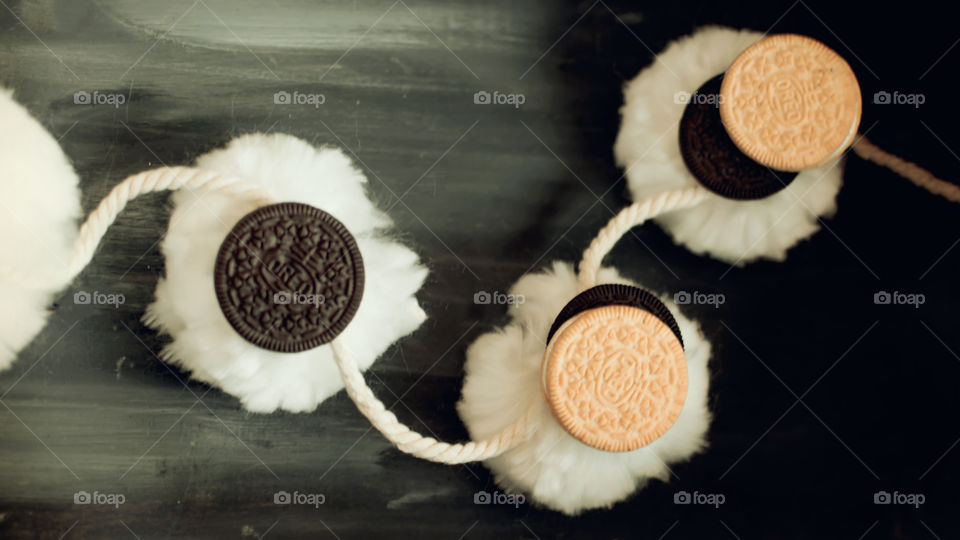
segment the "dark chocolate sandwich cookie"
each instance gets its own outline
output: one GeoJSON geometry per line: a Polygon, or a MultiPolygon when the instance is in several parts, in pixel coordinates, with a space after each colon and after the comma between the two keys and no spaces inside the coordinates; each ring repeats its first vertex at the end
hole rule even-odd
{"type": "Polygon", "coordinates": [[[342,223],[320,209],[302,203],[281,203],[262,207],[244,216],[232,229],[220,247],[214,268],[214,287],[222,311],[233,328],[246,340],[265,349],[281,352],[300,352],[329,342],[343,331],[358,310],[364,287],[364,270],[361,255],[354,239],[342,223]]]}
{"type": "Polygon", "coordinates": [[[687,167],[703,186],[723,197],[742,200],[759,199],[773,194],[784,188],[795,178],[797,173],[774,170],[753,160],[742,152],[734,143],[724,127],[719,107],[721,99],[720,89],[723,73],[706,82],[691,96],[682,116],[679,127],[679,138],[681,154],[687,167]]]}
{"type": "Polygon", "coordinates": [[[670,311],[655,295],[641,288],[620,284],[606,284],[593,287],[579,294],[567,303],[555,319],[547,337],[547,344],[564,323],[582,312],[603,306],[618,305],[624,305],[639,308],[649,312],[662,322],[667,325],[682,345],[682,337],[676,321],[670,311]]]}

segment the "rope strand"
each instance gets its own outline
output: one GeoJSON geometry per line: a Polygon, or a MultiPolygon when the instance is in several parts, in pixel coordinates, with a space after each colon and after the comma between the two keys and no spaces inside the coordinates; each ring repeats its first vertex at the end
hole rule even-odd
{"type": "Polygon", "coordinates": [[[131,175],[114,187],[89,216],[81,227],[65,264],[53,269],[21,269],[5,265],[0,267],[0,278],[15,281],[19,286],[45,289],[56,283],[65,285],[72,281],[91,261],[103,236],[129,201],[143,194],[167,190],[174,191],[182,188],[193,189],[209,192],[221,190],[230,193],[252,193],[258,203],[267,204],[273,201],[260,187],[209,171],[190,167],[162,167],[131,175]]]}
{"type": "MultiPolygon", "coordinates": [[[[401,422],[375,397],[352,358],[340,342],[334,341],[332,345],[334,356],[349,395],[359,409],[383,435],[402,451],[423,459],[442,463],[455,464],[484,460],[501,454],[526,438],[532,409],[511,425],[490,439],[459,444],[450,444],[420,435],[401,422]]],[[[263,204],[272,202],[271,198],[259,188],[247,183],[209,171],[187,167],[162,167],[130,176],[113,188],[88,217],[80,229],[66,269],[69,281],[76,277],[92,259],[99,244],[106,232],[129,201],[143,194],[167,190],[188,189],[252,194],[263,204]]]]}
{"type": "Polygon", "coordinates": [[[852,145],[854,152],[861,158],[887,168],[909,180],[916,185],[932,193],[943,197],[952,202],[960,202],[960,186],[951,183],[936,177],[930,172],[914,163],[910,162],[883,150],[861,135],[852,145]]]}
{"type": "Polygon", "coordinates": [[[89,264],[103,236],[129,201],[143,194],[167,190],[190,189],[202,190],[206,192],[219,191],[230,193],[250,193],[257,197],[260,202],[270,202],[270,197],[260,188],[234,178],[222,176],[218,173],[190,167],[161,167],[130,176],[116,186],[111,191],[90,214],[80,230],[74,245],[67,268],[68,281],[72,280],[89,264]]]}
{"type": "Polygon", "coordinates": [[[449,444],[417,433],[398,420],[373,393],[353,359],[340,340],[335,340],[331,343],[335,360],[349,396],[369,422],[400,450],[416,457],[435,462],[447,464],[458,464],[476,461],[481,461],[500,455],[527,438],[532,411],[532,407],[516,421],[488,439],[459,444],[449,444]]]}
{"type": "MultiPolygon", "coordinates": [[[[403,452],[433,462],[455,464],[486,460],[502,454],[527,438],[531,429],[532,407],[513,423],[486,440],[452,444],[419,434],[400,421],[373,393],[347,349],[339,339],[331,343],[333,355],[348,394],[359,410],[383,436],[403,452]]],[[[129,201],[145,193],[186,188],[207,191],[221,190],[230,193],[251,193],[268,204],[271,200],[260,188],[208,171],[186,167],[163,167],[130,176],[112,189],[85,221],[75,242],[66,271],[70,281],[90,262],[104,234],[129,201]]],[[[706,191],[697,185],[686,189],[668,192],[627,206],[609,221],[599,232],[585,251],[579,265],[579,280],[581,291],[594,286],[603,260],[609,252],[630,229],[664,213],[694,206],[704,199],[706,191]]],[[[862,136],[852,147],[860,157],[886,167],[933,193],[960,203],[960,187],[940,180],[924,169],[882,150],[862,136]]]]}
{"type": "Polygon", "coordinates": [[[706,195],[706,190],[698,186],[666,192],[657,196],[634,203],[626,207],[610,220],[606,226],[598,233],[584,253],[579,266],[579,279],[581,292],[596,285],[597,274],[604,258],[626,232],[652,218],[664,213],[694,206],[702,201],[706,195]]]}

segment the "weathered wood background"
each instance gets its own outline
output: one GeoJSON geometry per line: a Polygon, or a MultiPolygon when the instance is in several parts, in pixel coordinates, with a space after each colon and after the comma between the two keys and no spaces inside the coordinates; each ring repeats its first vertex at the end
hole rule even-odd
{"type": "MultiPolygon", "coordinates": [[[[570,518],[526,504],[519,507],[473,505],[474,492],[496,489],[483,466],[444,467],[408,458],[383,441],[341,393],[311,414],[250,415],[234,399],[166,368],[155,356],[164,342],[138,320],[164,267],[158,247],[168,213],[163,195],[136,201],[110,230],[95,261],[58,299],[50,323],[0,383],[0,538],[82,538],[379,537],[480,538],[948,538],[956,536],[960,369],[958,324],[960,208],[921,192],[884,170],[851,158],[836,214],[825,230],[792,251],[786,264],[761,263],[739,268],[689,254],[651,225],[621,243],[610,258],[623,272],[657,291],[695,290],[726,295],[724,306],[683,309],[700,320],[714,346],[712,402],[716,412],[709,451],[612,509],[570,518]],[[923,293],[927,302],[918,308],[873,305],[879,290],[923,293]],[[73,304],[76,291],[122,292],[127,301],[117,308],[73,304]],[[675,490],[725,494],[721,508],[673,505],[675,490]],[[873,505],[878,490],[925,494],[921,508],[873,505]],[[325,494],[320,508],[274,505],[276,490],[325,494]],[[72,496],[79,491],[125,494],[123,506],[74,505],[72,496]]],[[[473,305],[476,291],[505,291],[518,277],[555,259],[574,260],[601,225],[628,200],[611,155],[623,85],[671,39],[710,23],[813,35],[839,50],[858,73],[865,98],[864,127],[875,141],[956,181],[959,177],[956,76],[960,58],[952,15],[916,4],[854,6],[838,2],[560,2],[389,0],[342,2],[191,0],[137,2],[130,0],[4,1],[0,7],[0,81],[57,137],[81,176],[86,211],[126,175],[161,164],[183,164],[243,133],[271,130],[349,149],[371,178],[371,190],[432,270],[420,297],[431,320],[378,361],[368,378],[383,399],[409,424],[448,440],[467,436],[455,412],[466,345],[504,320],[503,307],[473,305]],[[474,105],[473,94],[481,90],[524,94],[522,107],[474,105]],[[925,94],[923,106],[873,105],[871,97],[878,91],[925,94]],[[276,91],[325,94],[321,107],[274,105],[276,91]],[[123,94],[120,107],[74,105],[77,91],[123,94]]]]}

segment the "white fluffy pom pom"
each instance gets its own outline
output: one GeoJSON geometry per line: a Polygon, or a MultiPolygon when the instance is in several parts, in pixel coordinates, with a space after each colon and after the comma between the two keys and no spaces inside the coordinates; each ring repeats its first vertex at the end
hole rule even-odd
{"type": "MultiPolygon", "coordinates": [[[[724,71],[743,50],[763,37],[762,33],[715,27],[709,27],[669,44],[653,63],[626,85],[624,92],[625,103],[621,110],[622,123],[614,148],[617,164],[625,168],[631,197],[637,201],[668,191],[700,185],[682,160],[679,142],[679,125],[685,106],[678,94],[692,94],[705,82],[724,71]]],[[[691,208],[667,213],[655,219],[676,241],[698,254],[709,254],[719,259],[739,265],[760,258],[783,260],[789,248],[819,230],[818,217],[832,215],[836,209],[835,197],[841,186],[842,165],[836,160],[819,168],[802,172],[784,189],[766,198],[754,200],[732,200],[710,193],[704,202],[691,208]]]]}
{"type": "MultiPolygon", "coordinates": [[[[199,196],[186,190],[173,194],[174,209],[162,249],[165,259],[166,276],[158,283],[155,302],[148,307],[144,322],[172,336],[173,340],[163,351],[163,358],[188,370],[195,379],[214,385],[239,398],[246,410],[265,413],[280,409],[295,412],[307,412],[344,387],[328,344],[300,353],[271,352],[249,343],[232,328],[222,312],[214,291],[213,270],[220,245],[234,225],[257,206],[250,198],[216,191],[199,196]]],[[[299,202],[315,206],[341,221],[355,238],[363,259],[365,271],[364,293],[356,315],[339,337],[356,356],[357,364],[364,370],[396,340],[416,330],[427,317],[414,297],[428,274],[413,251],[387,238],[392,221],[365,196],[366,178],[338,148],[316,148],[293,136],[252,134],[236,138],[227,147],[199,157],[197,166],[260,186],[278,202],[299,202]]]]}
{"type": "Polygon", "coordinates": [[[11,91],[0,88],[0,229],[0,296],[0,370],[8,368],[18,353],[43,327],[48,316],[48,305],[56,292],[65,287],[70,278],[65,271],[77,230],[77,219],[80,213],[78,177],[55,139],[20,105],[13,100],[11,91]]]}
{"type": "MultiPolygon", "coordinates": [[[[557,262],[547,272],[524,276],[512,287],[511,294],[524,295],[524,303],[511,307],[512,320],[506,327],[482,336],[467,350],[466,377],[458,411],[474,440],[482,440],[495,434],[533,407],[532,436],[505,453],[485,462],[494,473],[498,484],[505,489],[529,494],[536,502],[571,515],[590,509],[608,507],[628,496],[652,478],[666,481],[669,477],[668,464],[686,460],[706,446],[705,436],[711,419],[708,402],[710,344],[702,337],[696,324],[679,313],[675,304],[667,298],[660,298],[675,317],[683,337],[689,376],[688,393],[680,416],[667,432],[646,447],[627,452],[605,452],[583,444],[565,431],[549,410],[541,390],[541,365],[546,347],[544,343],[551,325],[563,306],[579,292],[577,278],[570,264],[557,262]]],[[[598,283],[620,283],[634,285],[609,267],[598,273],[598,283]]]]}

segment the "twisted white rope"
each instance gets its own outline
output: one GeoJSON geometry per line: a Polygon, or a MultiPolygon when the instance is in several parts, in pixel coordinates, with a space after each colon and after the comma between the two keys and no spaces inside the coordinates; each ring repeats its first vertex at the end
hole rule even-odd
{"type": "MultiPolygon", "coordinates": [[[[334,356],[349,395],[359,409],[383,435],[402,451],[427,460],[452,464],[483,460],[499,455],[526,438],[530,415],[529,411],[513,424],[488,440],[458,444],[449,444],[418,434],[402,423],[376,397],[366,384],[362,374],[350,355],[339,341],[334,341],[332,345],[334,356]]],[[[75,242],[66,271],[70,281],[90,262],[104,234],[129,201],[142,194],[165,190],[192,189],[206,192],[215,191],[252,194],[260,205],[273,202],[269,196],[258,187],[209,171],[187,167],[163,167],[130,176],[111,190],[85,221],[75,242]]]]}
{"type": "Polygon", "coordinates": [[[206,192],[219,191],[230,193],[248,193],[254,195],[259,203],[265,204],[271,202],[271,198],[260,188],[232,177],[226,177],[214,172],[190,167],[162,167],[132,175],[113,188],[90,215],[82,226],[73,248],[67,268],[69,280],[74,279],[91,260],[104,234],[129,201],[143,194],[167,190],[176,190],[184,188],[206,192]]]}
{"type": "Polygon", "coordinates": [[[666,192],[651,198],[636,202],[626,207],[610,220],[606,226],[598,233],[584,253],[579,266],[579,286],[582,291],[597,285],[597,274],[604,258],[626,232],[649,219],[664,213],[694,206],[702,201],[707,194],[706,190],[698,185],[680,190],[666,192]]]}
{"type": "Polygon", "coordinates": [[[934,194],[939,195],[953,202],[960,202],[960,186],[951,183],[938,178],[928,171],[915,164],[883,150],[875,145],[864,136],[860,136],[852,145],[854,152],[862,158],[887,168],[909,180],[916,185],[925,189],[934,194]]]}
{"type": "MultiPolygon", "coordinates": [[[[350,354],[339,339],[331,343],[334,358],[349,396],[363,415],[398,449],[419,458],[440,463],[455,464],[486,460],[500,455],[528,437],[533,407],[507,427],[486,440],[452,444],[419,434],[401,422],[373,393],[350,354]]],[[[114,188],[87,218],[74,245],[66,271],[70,281],[89,263],[106,231],[129,201],[145,193],[183,188],[207,191],[221,190],[232,193],[253,193],[264,205],[272,200],[260,189],[213,172],[187,167],[164,167],[130,176],[114,188]]],[[[694,206],[704,199],[707,191],[696,185],[687,189],[663,193],[655,197],[634,203],[622,210],[600,231],[585,251],[579,266],[580,289],[584,290],[596,285],[596,277],[605,256],[631,228],[663,213],[694,206]]],[[[854,146],[854,150],[862,157],[886,166],[920,186],[954,201],[960,201],[960,188],[937,179],[924,169],[881,150],[862,137],[854,146]]]]}
{"type": "MultiPolygon", "coordinates": [[[[330,345],[348,395],[360,411],[378,431],[401,451],[422,459],[445,464],[456,464],[485,460],[502,454],[527,438],[531,428],[532,407],[513,423],[486,440],[452,444],[419,434],[400,421],[373,393],[349,352],[340,340],[334,340],[330,345]]],[[[185,187],[196,189],[247,191],[246,187],[212,173],[204,173],[195,169],[170,168],[152,171],[131,177],[116,187],[84,224],[74,250],[70,266],[72,276],[79,272],[90,260],[100,239],[128,200],[146,192],[185,187]]],[[[663,193],[655,197],[634,203],[622,210],[600,231],[585,251],[579,266],[580,289],[584,290],[596,285],[596,277],[605,256],[629,229],[663,213],[694,206],[702,201],[707,194],[705,189],[695,186],[687,189],[663,193]]],[[[890,155],[861,138],[855,149],[861,156],[886,166],[931,191],[951,199],[952,192],[936,183],[944,183],[917,166],[890,155]]]]}
{"type": "Polygon", "coordinates": [[[435,462],[449,464],[457,464],[485,460],[500,455],[528,437],[532,408],[514,422],[489,439],[459,444],[449,444],[417,433],[398,420],[373,393],[366,383],[362,374],[350,354],[340,340],[334,340],[331,344],[335,361],[339,369],[348,394],[363,415],[392,443],[400,450],[416,457],[435,462]]]}
{"type": "Polygon", "coordinates": [[[131,175],[113,188],[88,217],[80,229],[66,264],[57,268],[34,270],[0,266],[0,277],[14,281],[21,287],[47,289],[56,284],[66,284],[73,280],[91,261],[104,234],[130,200],[147,193],[185,188],[206,192],[221,190],[230,193],[250,193],[257,205],[273,203],[269,195],[257,186],[209,171],[188,167],[162,167],[131,175]]]}
{"type": "MultiPolygon", "coordinates": [[[[349,396],[363,415],[397,448],[416,457],[440,463],[455,464],[486,460],[500,455],[528,437],[532,408],[510,425],[486,440],[452,444],[419,434],[401,422],[373,393],[350,354],[339,339],[331,343],[334,358],[349,396]]],[[[232,193],[252,193],[265,204],[272,201],[260,188],[212,172],[188,167],[164,167],[130,176],[114,188],[87,218],[74,245],[66,271],[70,281],[89,263],[106,231],[129,201],[145,193],[183,188],[207,191],[221,190],[232,193]]],[[[630,229],[660,214],[696,205],[706,197],[706,189],[696,186],[687,189],[663,193],[655,197],[634,203],[620,211],[597,235],[585,251],[579,266],[579,280],[581,291],[596,285],[596,277],[605,256],[630,229]]],[[[881,150],[862,137],[854,146],[854,150],[862,157],[888,167],[920,186],[954,201],[960,201],[960,188],[936,178],[923,169],[881,150]]]]}

